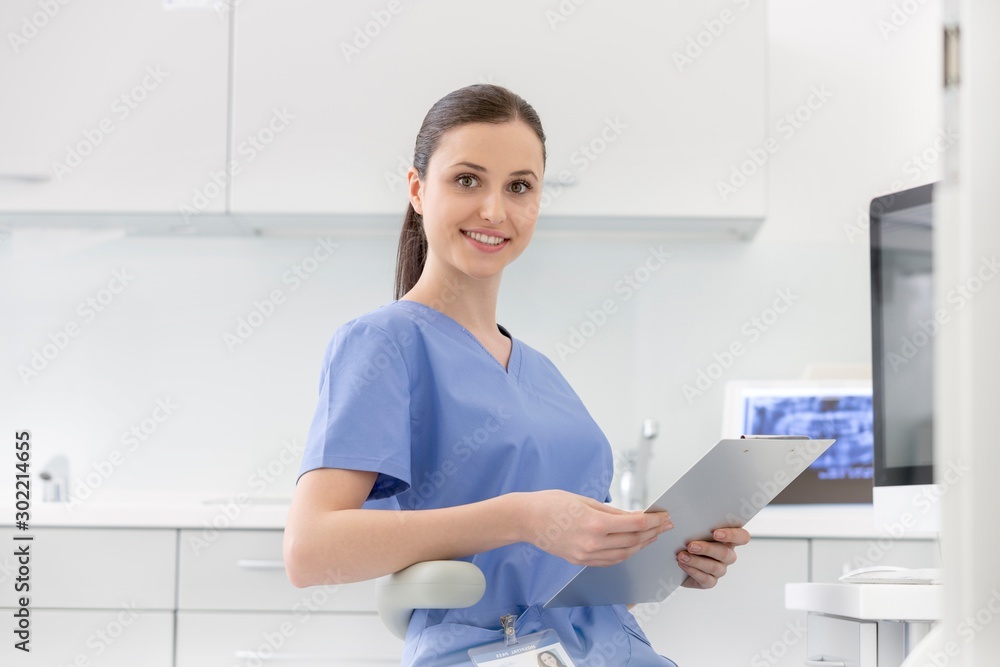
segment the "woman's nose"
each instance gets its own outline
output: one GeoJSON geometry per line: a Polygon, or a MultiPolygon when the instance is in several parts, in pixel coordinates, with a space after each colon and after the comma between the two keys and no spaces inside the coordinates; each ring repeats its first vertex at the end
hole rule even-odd
{"type": "Polygon", "coordinates": [[[505,220],[505,208],[502,193],[491,193],[486,196],[481,207],[481,217],[494,224],[499,224],[505,220]]]}

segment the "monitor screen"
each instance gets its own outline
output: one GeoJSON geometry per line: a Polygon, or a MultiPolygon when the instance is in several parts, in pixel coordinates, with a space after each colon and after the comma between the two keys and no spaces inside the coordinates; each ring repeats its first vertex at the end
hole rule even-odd
{"type": "Polygon", "coordinates": [[[870,210],[874,428],[875,486],[890,486],[932,483],[933,445],[933,337],[943,322],[937,318],[933,298],[931,184],[873,199],[870,210]]]}
{"type": "Polygon", "coordinates": [[[813,380],[790,380],[786,381],[746,381],[729,383],[727,387],[727,413],[724,437],[738,437],[742,435],[804,435],[814,439],[834,438],[836,442],[804,472],[776,497],[772,504],[871,503],[872,496],[873,454],[873,417],[871,383],[866,380],[819,381],[813,380]]]}

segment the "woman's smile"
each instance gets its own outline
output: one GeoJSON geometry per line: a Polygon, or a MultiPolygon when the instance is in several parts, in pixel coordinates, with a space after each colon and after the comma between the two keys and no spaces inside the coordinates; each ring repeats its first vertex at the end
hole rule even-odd
{"type": "Polygon", "coordinates": [[[461,230],[461,232],[469,241],[472,246],[483,252],[497,252],[506,246],[509,239],[495,233],[483,232],[475,230],[461,230]]]}

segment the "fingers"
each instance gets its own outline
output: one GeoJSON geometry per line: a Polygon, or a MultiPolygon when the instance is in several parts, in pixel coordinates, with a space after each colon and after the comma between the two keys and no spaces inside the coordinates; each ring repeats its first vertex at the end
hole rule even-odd
{"type": "Polygon", "coordinates": [[[713,534],[713,539],[719,542],[723,542],[735,546],[742,546],[748,544],[750,540],[750,536],[749,532],[741,528],[716,529],[713,534]]]}
{"type": "Polygon", "coordinates": [[[607,533],[634,533],[655,530],[661,532],[671,529],[673,525],[668,512],[624,512],[624,516],[619,515],[612,518],[608,516],[607,533]]]}
{"type": "Polygon", "coordinates": [[[688,546],[687,551],[691,554],[695,554],[716,560],[728,566],[736,562],[737,556],[734,548],[728,544],[716,542],[692,541],[688,546]]]}

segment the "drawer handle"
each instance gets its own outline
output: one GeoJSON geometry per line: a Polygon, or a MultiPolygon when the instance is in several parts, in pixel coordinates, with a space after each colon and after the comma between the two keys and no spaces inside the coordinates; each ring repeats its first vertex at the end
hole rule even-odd
{"type": "Polygon", "coordinates": [[[846,667],[846,663],[843,661],[828,661],[821,658],[812,658],[804,660],[804,667],[846,667]]]}
{"type": "Polygon", "coordinates": [[[237,560],[237,567],[247,569],[280,569],[284,570],[285,566],[282,560],[264,560],[241,559],[237,560]]]}

